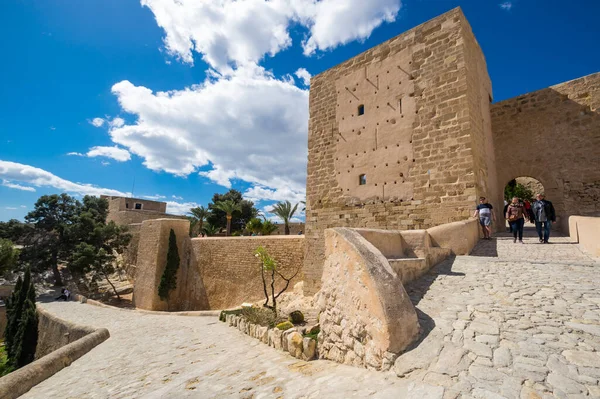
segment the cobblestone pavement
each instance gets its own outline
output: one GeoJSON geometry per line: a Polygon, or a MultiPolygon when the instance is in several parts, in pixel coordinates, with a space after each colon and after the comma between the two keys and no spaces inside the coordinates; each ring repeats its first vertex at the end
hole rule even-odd
{"type": "Polygon", "coordinates": [[[551,238],[552,244],[538,244],[537,238],[527,237],[524,244],[514,243],[508,236],[480,242],[471,255],[448,259],[407,289],[418,310],[423,332],[419,346],[399,357],[393,372],[381,373],[340,365],[326,361],[302,362],[268,347],[211,317],[189,317],[152,314],[110,309],[75,303],[49,303],[40,305],[63,318],[82,324],[109,328],[111,338],[68,367],[32,389],[25,398],[99,398],[160,397],[321,398],[370,397],[393,398],[563,398],[600,397],[600,264],[584,254],[565,237],[551,238]]]}

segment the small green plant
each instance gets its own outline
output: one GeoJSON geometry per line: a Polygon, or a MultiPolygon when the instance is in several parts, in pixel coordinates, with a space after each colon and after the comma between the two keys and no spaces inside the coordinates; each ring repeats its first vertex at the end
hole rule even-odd
{"type": "Polygon", "coordinates": [[[285,319],[278,317],[274,312],[269,309],[261,308],[243,308],[242,313],[243,317],[250,323],[271,328],[275,327],[279,323],[285,321],[285,319]]]}
{"type": "Polygon", "coordinates": [[[6,354],[5,347],[3,342],[0,342],[0,377],[6,375],[14,370],[14,367],[9,364],[8,358],[6,354]]]}
{"type": "Polygon", "coordinates": [[[295,310],[289,314],[289,321],[293,323],[294,324],[299,324],[304,322],[304,316],[302,312],[298,310],[295,310]]]}
{"type": "Polygon", "coordinates": [[[180,259],[177,246],[176,236],[174,230],[170,229],[169,246],[167,256],[167,263],[158,288],[158,293],[160,298],[168,303],[170,292],[176,288],[177,284],[177,274],[180,264],[180,259]]]}
{"type": "Polygon", "coordinates": [[[314,326],[311,329],[306,331],[303,336],[317,340],[318,335],[320,332],[320,326],[318,325],[314,326]]]}
{"type": "Polygon", "coordinates": [[[294,325],[289,321],[285,321],[276,325],[276,328],[282,331],[285,331],[289,329],[294,327],[294,325]]]}
{"type": "Polygon", "coordinates": [[[271,309],[277,315],[277,299],[281,294],[287,290],[292,279],[296,277],[300,271],[299,267],[291,277],[286,277],[279,272],[277,263],[274,258],[270,255],[264,247],[260,246],[255,250],[254,254],[261,262],[261,276],[263,285],[263,289],[266,299],[263,306],[271,309]],[[276,295],[275,290],[275,285],[276,275],[285,281],[285,286],[276,295]],[[267,273],[270,277],[270,295],[268,291],[266,277],[267,273]],[[270,301],[273,305],[268,305],[270,301]]]}

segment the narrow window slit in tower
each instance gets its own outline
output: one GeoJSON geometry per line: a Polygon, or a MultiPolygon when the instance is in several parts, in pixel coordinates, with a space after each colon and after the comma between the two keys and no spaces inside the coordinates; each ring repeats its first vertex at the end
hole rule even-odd
{"type": "Polygon", "coordinates": [[[365,109],[364,104],[363,106],[362,104],[358,106],[358,116],[363,115],[365,113],[365,109]]]}

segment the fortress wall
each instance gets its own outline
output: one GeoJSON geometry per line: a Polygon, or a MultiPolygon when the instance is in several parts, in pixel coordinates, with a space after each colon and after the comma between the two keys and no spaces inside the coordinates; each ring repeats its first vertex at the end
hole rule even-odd
{"type": "Polygon", "coordinates": [[[560,226],[565,232],[568,226],[568,215],[596,216],[600,214],[600,72],[587,76],[494,104],[491,108],[495,153],[498,170],[498,185],[503,188],[511,179],[522,176],[532,177],[540,181],[544,187],[547,199],[553,202],[558,216],[560,226]]]}
{"type": "Polygon", "coordinates": [[[136,210],[123,210],[114,212],[109,210],[109,213],[107,217],[107,222],[113,221],[119,225],[125,225],[141,223],[146,220],[149,220],[162,218],[185,219],[185,217],[180,215],[174,215],[168,214],[158,211],[136,210]]]}
{"type": "MultiPolygon", "coordinates": [[[[197,238],[191,240],[192,256],[197,262],[197,266],[204,286],[210,309],[224,309],[237,306],[244,302],[253,302],[264,298],[263,287],[260,272],[261,268],[259,260],[254,256],[254,251],[260,246],[265,247],[273,258],[277,261],[279,269],[284,276],[288,277],[292,275],[303,266],[304,254],[304,236],[290,236],[281,236],[197,238]]],[[[302,270],[291,282],[288,289],[291,293],[294,284],[302,280],[302,270]]],[[[280,290],[285,284],[282,279],[277,278],[275,290],[280,290]]]]}
{"type": "Polygon", "coordinates": [[[481,101],[484,92],[489,92],[490,85],[481,51],[472,37],[468,23],[458,7],[312,78],[310,91],[309,150],[307,181],[307,198],[305,276],[305,294],[314,294],[320,287],[324,253],[324,229],[334,227],[359,227],[389,229],[421,229],[468,218],[475,205],[477,196],[492,187],[485,187],[488,166],[486,156],[492,151],[485,138],[491,134],[484,119],[486,107],[481,101]],[[466,68],[474,59],[478,61],[475,69],[466,68]],[[367,184],[360,184],[359,176],[365,174],[367,184]],[[360,105],[364,105],[364,114],[360,115],[360,105]]]}

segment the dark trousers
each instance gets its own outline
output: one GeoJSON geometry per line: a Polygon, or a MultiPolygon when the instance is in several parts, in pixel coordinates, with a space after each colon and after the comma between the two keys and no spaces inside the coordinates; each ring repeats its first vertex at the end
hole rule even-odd
{"type": "Polygon", "coordinates": [[[524,218],[520,218],[522,219],[518,219],[515,221],[509,222],[512,231],[515,239],[518,237],[519,240],[522,241],[524,226],[524,222],[525,222],[524,218]]]}
{"type": "Polygon", "coordinates": [[[535,223],[537,232],[540,239],[544,241],[544,242],[548,242],[550,236],[550,232],[552,223],[551,221],[541,222],[536,221],[535,223]],[[542,232],[542,228],[543,226],[543,230],[542,232]]]}
{"type": "Polygon", "coordinates": [[[60,300],[61,299],[65,301],[69,300],[68,299],[68,297],[64,294],[60,295],[60,296],[56,298],[56,300],[60,300]]]}

